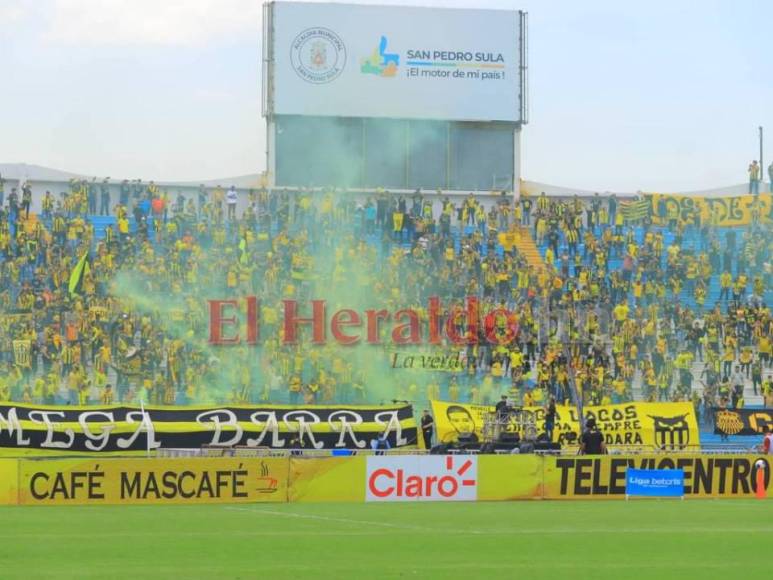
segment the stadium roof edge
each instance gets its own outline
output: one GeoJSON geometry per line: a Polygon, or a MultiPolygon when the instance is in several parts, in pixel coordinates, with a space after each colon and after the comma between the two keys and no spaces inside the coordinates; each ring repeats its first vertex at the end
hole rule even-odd
{"type": "MultiPolygon", "coordinates": [[[[0,163],[0,173],[7,180],[56,182],[67,181],[71,179],[91,179],[95,177],[99,180],[104,178],[105,174],[100,174],[65,171],[34,164],[22,163],[0,163]]],[[[240,188],[259,187],[261,173],[252,174],[194,181],[172,180],[154,180],[158,185],[181,186],[186,187],[197,186],[203,184],[209,186],[221,185],[226,186],[234,185],[240,188]]],[[[139,178],[146,182],[152,179],[140,176],[128,177],[124,176],[118,177],[111,177],[111,182],[118,182],[124,179],[135,180],[139,178]]]]}
{"type": "Polygon", "coordinates": [[[522,180],[521,185],[521,192],[531,196],[538,195],[543,191],[550,196],[571,196],[576,194],[580,196],[591,196],[597,193],[605,195],[615,194],[620,197],[631,197],[643,193],[661,193],[707,197],[722,197],[742,195],[748,193],[748,184],[744,183],[718,187],[709,189],[684,191],[661,190],[657,191],[649,190],[642,190],[635,192],[625,192],[605,190],[589,190],[559,186],[538,182],[522,180]]]}
{"type": "MultiPolygon", "coordinates": [[[[71,172],[34,164],[22,163],[0,163],[0,173],[7,180],[49,182],[66,182],[73,178],[88,179],[95,177],[100,181],[105,175],[71,172]]],[[[252,174],[194,181],[188,180],[153,180],[160,186],[195,187],[202,183],[207,186],[221,185],[225,187],[233,185],[240,189],[260,187],[262,176],[261,172],[252,174]]],[[[521,192],[530,195],[538,195],[543,191],[550,196],[569,196],[573,195],[590,196],[597,192],[606,195],[614,193],[621,197],[630,197],[639,192],[623,192],[603,190],[590,190],[553,185],[534,181],[523,180],[521,184],[521,192]]],[[[662,191],[662,193],[674,193],[686,195],[709,197],[718,197],[747,194],[749,185],[743,183],[708,189],[683,192],[662,191]]],[[[137,179],[137,177],[111,177],[112,182],[120,181],[124,179],[137,179]]],[[[147,177],[142,177],[143,181],[148,181],[147,177]]],[[[645,191],[643,193],[661,193],[645,191]]]]}

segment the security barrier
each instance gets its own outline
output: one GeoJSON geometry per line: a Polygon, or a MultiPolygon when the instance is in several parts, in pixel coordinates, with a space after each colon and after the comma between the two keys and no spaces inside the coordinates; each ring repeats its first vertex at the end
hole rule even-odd
{"type": "Polygon", "coordinates": [[[525,455],[484,455],[479,457],[479,469],[478,500],[491,501],[533,499],[539,499],[543,497],[543,472],[546,459],[541,456],[529,454],[525,455]]]}
{"type": "Polygon", "coordinates": [[[124,458],[0,459],[0,505],[45,505],[298,502],[471,501],[501,501],[531,499],[625,499],[626,468],[684,470],[684,498],[750,498],[755,496],[758,470],[763,469],[766,498],[773,497],[769,460],[764,456],[753,455],[705,454],[578,456],[504,455],[411,455],[403,454],[318,458],[291,457],[124,458]]]}
{"type": "Polygon", "coordinates": [[[306,458],[289,457],[289,502],[362,502],[365,498],[365,490],[366,456],[354,456],[352,457],[306,458]]]}
{"type": "Polygon", "coordinates": [[[14,505],[18,503],[18,471],[19,461],[12,459],[0,459],[0,505],[14,505]]]}

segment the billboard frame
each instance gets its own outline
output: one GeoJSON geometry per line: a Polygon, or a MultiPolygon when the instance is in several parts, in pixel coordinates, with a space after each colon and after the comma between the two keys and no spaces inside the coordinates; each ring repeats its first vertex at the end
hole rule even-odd
{"type": "MultiPolygon", "coordinates": [[[[274,11],[275,5],[283,3],[276,0],[269,0],[263,3],[263,14],[261,111],[266,123],[266,170],[269,187],[275,187],[276,173],[276,133],[277,129],[275,107],[275,42],[274,11]]],[[[518,102],[514,104],[518,111],[519,120],[513,123],[513,149],[514,157],[513,164],[512,185],[514,201],[518,200],[521,177],[521,130],[529,121],[528,77],[528,12],[518,10],[518,27],[519,61],[518,65],[519,77],[518,102]]],[[[401,8],[406,6],[367,5],[368,7],[401,8]]],[[[481,119],[473,122],[491,122],[491,120],[481,119]]],[[[406,7],[427,8],[418,5],[406,7]]],[[[454,8],[441,8],[445,10],[454,10],[454,8]]],[[[450,175],[450,168],[446,173],[450,175]]]]}

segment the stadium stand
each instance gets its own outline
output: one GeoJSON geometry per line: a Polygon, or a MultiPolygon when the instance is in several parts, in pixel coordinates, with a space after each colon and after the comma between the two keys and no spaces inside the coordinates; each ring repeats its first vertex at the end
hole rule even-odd
{"type": "Polygon", "coordinates": [[[39,200],[40,214],[28,213],[32,195],[28,185],[8,191],[0,218],[0,362],[0,400],[35,403],[80,404],[144,401],[157,404],[223,402],[357,403],[394,399],[422,402],[433,398],[487,404],[507,394],[525,405],[572,399],[571,377],[584,404],[601,404],[640,400],[692,401],[705,425],[714,406],[773,405],[771,388],[770,227],[754,223],[728,227],[666,214],[650,199],[523,197],[515,206],[507,195],[487,206],[471,195],[460,200],[441,195],[346,194],[333,192],[249,190],[230,217],[226,189],[202,186],[197,196],[172,195],[152,182],[123,182],[118,196],[95,181],[71,179],[68,191],[39,200]],[[448,304],[475,295],[486,308],[506,307],[510,313],[492,320],[499,337],[515,321],[519,332],[508,344],[461,346],[458,372],[427,372],[419,379],[384,378],[383,369],[363,362],[358,351],[281,344],[277,312],[284,297],[330,297],[330,293],[356,307],[376,304],[421,307],[433,295],[448,304]],[[260,295],[263,345],[258,354],[218,351],[206,343],[207,299],[260,295]],[[387,387],[370,388],[380,379],[387,387]]]}

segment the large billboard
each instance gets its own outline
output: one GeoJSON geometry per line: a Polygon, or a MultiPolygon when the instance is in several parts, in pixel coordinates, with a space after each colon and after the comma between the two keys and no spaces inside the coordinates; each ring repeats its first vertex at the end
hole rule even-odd
{"type": "Polygon", "coordinates": [[[474,10],[279,2],[268,5],[266,31],[270,38],[265,49],[267,114],[352,117],[382,117],[404,119],[436,119],[466,121],[526,121],[521,118],[522,56],[521,13],[513,10],[474,10]]]}

